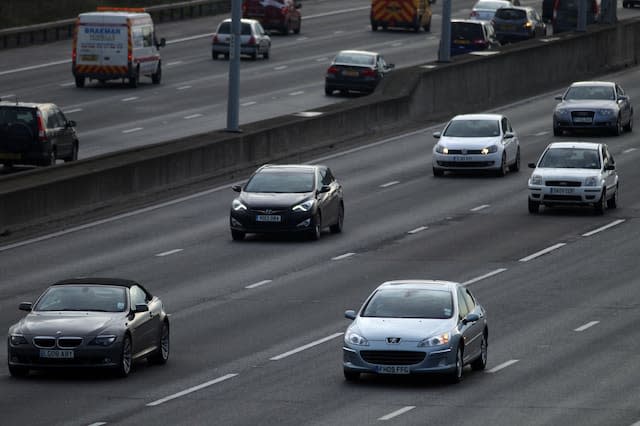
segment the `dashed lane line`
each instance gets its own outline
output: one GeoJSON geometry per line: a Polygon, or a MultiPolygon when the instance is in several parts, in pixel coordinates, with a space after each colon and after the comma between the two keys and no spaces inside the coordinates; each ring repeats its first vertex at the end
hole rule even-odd
{"type": "Polygon", "coordinates": [[[508,269],[506,268],[499,268],[497,269],[492,271],[488,273],[471,279],[462,283],[462,285],[467,286],[477,282],[491,277],[499,274],[506,271],[508,269]]]}
{"type": "Polygon", "coordinates": [[[272,282],[272,280],[263,280],[246,286],[245,288],[247,289],[251,289],[255,288],[268,284],[272,282]]]}
{"type": "Polygon", "coordinates": [[[122,133],[126,134],[136,132],[144,129],[141,127],[136,127],[131,129],[123,130],[122,133]]]}
{"type": "Polygon", "coordinates": [[[184,117],[184,119],[190,120],[191,119],[198,118],[203,116],[203,114],[197,113],[195,114],[189,115],[184,117]]]}
{"type": "Polygon", "coordinates": [[[157,257],[163,257],[178,253],[183,251],[183,249],[175,249],[164,252],[154,255],[157,257]]]}
{"type": "Polygon", "coordinates": [[[520,262],[526,262],[549,253],[566,245],[566,243],[559,243],[539,251],[523,258],[519,259],[520,262]]]}
{"type": "Polygon", "coordinates": [[[495,373],[504,369],[520,361],[516,359],[512,359],[512,360],[507,361],[489,370],[487,370],[487,373],[495,373]]]}
{"type": "Polygon", "coordinates": [[[164,403],[181,397],[205,388],[222,382],[230,379],[237,376],[237,373],[231,373],[198,385],[160,399],[147,404],[145,405],[150,407],[160,405],[164,403]]]}
{"type": "Polygon", "coordinates": [[[381,185],[380,184],[380,188],[385,188],[396,185],[400,183],[399,181],[391,181],[386,183],[385,183],[381,185]]]}
{"type": "Polygon", "coordinates": [[[421,226],[406,232],[411,235],[416,234],[425,230],[429,228],[426,226],[421,226]]]}
{"type": "Polygon", "coordinates": [[[626,221],[624,220],[626,219],[618,219],[606,225],[588,232],[581,235],[584,237],[589,237],[605,230],[618,225],[626,221]]]}
{"type": "Polygon", "coordinates": [[[471,209],[470,210],[470,211],[475,212],[485,209],[491,206],[489,205],[485,204],[483,205],[482,205],[475,207],[471,209]]]}
{"type": "Polygon", "coordinates": [[[351,252],[350,252],[337,256],[334,257],[330,260],[339,261],[337,260],[342,260],[355,255],[355,253],[351,252]]]}
{"type": "Polygon", "coordinates": [[[344,334],[343,332],[339,332],[326,337],[315,341],[292,350],[276,356],[269,359],[273,361],[277,361],[298,353],[326,342],[334,339],[344,334]]]}
{"type": "Polygon", "coordinates": [[[416,406],[407,406],[392,412],[386,415],[379,418],[378,420],[383,421],[385,421],[390,420],[403,414],[416,408],[416,406]]]}
{"type": "Polygon", "coordinates": [[[591,321],[575,329],[573,331],[580,332],[584,331],[600,323],[600,321],[591,321]]]}

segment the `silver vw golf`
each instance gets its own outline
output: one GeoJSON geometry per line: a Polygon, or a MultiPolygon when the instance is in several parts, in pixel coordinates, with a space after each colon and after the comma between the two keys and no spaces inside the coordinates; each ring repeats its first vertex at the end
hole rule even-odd
{"type": "Polygon", "coordinates": [[[346,310],[345,317],[354,321],[345,331],[343,347],[343,367],[345,380],[356,381],[362,373],[401,375],[405,374],[438,373],[445,374],[454,384],[462,380],[464,366],[469,363],[474,370],[484,370],[487,360],[488,328],[485,310],[466,287],[454,282],[430,280],[402,280],[383,283],[369,296],[358,313],[352,310],[346,310]]]}

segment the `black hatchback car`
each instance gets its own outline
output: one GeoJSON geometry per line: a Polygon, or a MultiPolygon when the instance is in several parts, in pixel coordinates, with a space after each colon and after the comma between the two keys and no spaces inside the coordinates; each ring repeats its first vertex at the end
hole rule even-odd
{"type": "Polygon", "coordinates": [[[313,240],[319,239],[324,228],[329,227],[334,234],[342,231],[344,216],[343,189],[328,167],[320,165],[266,165],[259,168],[249,179],[244,186],[235,185],[231,188],[240,194],[232,203],[230,214],[230,226],[232,238],[241,241],[247,233],[298,232],[307,234],[313,240]]]}
{"type": "Polygon", "coordinates": [[[52,103],[2,102],[0,104],[0,163],[7,167],[17,164],[44,166],[55,165],[57,158],[65,161],[75,161],[78,157],[79,142],[75,128],[76,122],[67,119],[59,107],[52,103]]]}
{"type": "Polygon", "coordinates": [[[451,19],[451,39],[450,52],[451,56],[477,51],[490,50],[498,48],[500,44],[496,37],[494,29],[489,21],[471,20],[451,19]]]}
{"type": "Polygon", "coordinates": [[[394,64],[387,64],[382,55],[375,52],[351,50],[345,50],[338,53],[327,70],[325,78],[325,94],[330,97],[335,90],[339,90],[343,95],[351,91],[369,93],[373,92],[378,84],[386,74],[394,68],[394,64]]]}

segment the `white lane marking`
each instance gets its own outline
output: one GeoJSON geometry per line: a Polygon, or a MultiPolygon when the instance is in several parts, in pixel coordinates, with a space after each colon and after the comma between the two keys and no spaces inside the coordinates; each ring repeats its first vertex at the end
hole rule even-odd
{"type": "Polygon", "coordinates": [[[308,37],[306,37],[302,36],[304,37],[299,37],[295,40],[299,41],[303,41],[308,39],[308,37]]]}
{"type": "Polygon", "coordinates": [[[188,115],[190,116],[185,116],[184,119],[188,119],[186,120],[202,117],[203,115],[204,114],[197,113],[196,114],[188,115]]]}
{"type": "Polygon", "coordinates": [[[74,86],[75,84],[75,82],[68,82],[66,83],[62,83],[58,85],[61,87],[67,87],[74,86]]]}
{"type": "Polygon", "coordinates": [[[470,285],[474,283],[485,279],[496,275],[506,271],[508,269],[506,268],[500,268],[486,274],[476,277],[462,283],[462,285],[466,286],[470,285]]]}
{"type": "Polygon", "coordinates": [[[167,256],[183,251],[183,249],[175,249],[164,252],[154,255],[157,257],[163,257],[167,256]]]}
{"type": "Polygon", "coordinates": [[[76,108],[75,109],[63,110],[63,111],[65,114],[69,114],[82,111],[84,110],[81,108],[76,108]]]}
{"type": "Polygon", "coordinates": [[[355,253],[351,252],[350,252],[332,258],[331,260],[337,261],[338,260],[342,260],[344,259],[355,255],[355,253]]]}
{"type": "Polygon", "coordinates": [[[470,211],[475,212],[485,209],[491,206],[486,204],[485,205],[481,205],[470,209],[470,211]]]}
{"type": "Polygon", "coordinates": [[[130,129],[124,130],[121,132],[125,134],[136,132],[144,129],[140,127],[138,127],[130,129]]]}
{"type": "Polygon", "coordinates": [[[249,106],[253,105],[257,103],[256,101],[250,101],[248,102],[242,103],[241,106],[249,106]]]}
{"type": "Polygon", "coordinates": [[[178,60],[176,61],[169,62],[165,65],[170,66],[174,66],[182,63],[184,61],[178,60]]]}
{"type": "Polygon", "coordinates": [[[305,350],[316,346],[326,342],[334,339],[344,334],[343,332],[339,332],[326,337],[315,341],[292,350],[276,356],[269,359],[273,361],[277,361],[285,358],[305,350]]]}
{"type": "Polygon", "coordinates": [[[93,423],[87,426],[102,426],[108,423],[106,422],[97,422],[93,423]]]}
{"type": "Polygon", "coordinates": [[[280,65],[282,66],[278,66],[273,69],[277,71],[283,70],[289,67],[286,65],[280,65]]]}
{"type": "Polygon", "coordinates": [[[401,42],[395,42],[391,43],[391,46],[394,47],[399,47],[403,45],[403,43],[401,42]]]}
{"type": "Polygon", "coordinates": [[[638,421],[636,422],[629,426],[640,426],[640,421],[638,421]]]}
{"type": "Polygon", "coordinates": [[[202,389],[213,385],[227,380],[237,376],[237,373],[232,373],[209,381],[174,394],[146,404],[146,406],[156,406],[162,404],[166,402],[180,397],[197,391],[202,389]]]}
{"type": "Polygon", "coordinates": [[[301,95],[305,93],[304,91],[297,91],[289,93],[290,96],[296,96],[301,95]]]}
{"type": "Polygon", "coordinates": [[[586,330],[598,324],[599,324],[600,321],[591,321],[575,329],[574,330],[574,331],[579,332],[585,331],[586,330]]]}
{"type": "Polygon", "coordinates": [[[56,65],[72,63],[70,59],[65,60],[57,61],[36,65],[24,67],[3,71],[0,72],[0,76],[5,75],[26,71],[33,70],[56,65]]]}
{"type": "Polygon", "coordinates": [[[542,131],[540,132],[536,133],[532,136],[543,136],[549,133],[549,131],[542,131]]]}
{"type": "Polygon", "coordinates": [[[581,235],[584,237],[588,237],[620,224],[626,221],[624,220],[626,219],[618,219],[606,225],[588,232],[581,235]]]}
{"type": "Polygon", "coordinates": [[[328,60],[330,58],[326,57],[320,57],[322,58],[317,58],[316,61],[319,62],[323,62],[328,60]]]}
{"type": "Polygon", "coordinates": [[[342,30],[337,30],[333,32],[335,33],[333,34],[338,35],[344,33],[344,31],[342,30]]]}
{"type": "Polygon", "coordinates": [[[369,10],[371,6],[368,6],[364,7],[359,7],[328,12],[312,15],[305,16],[301,19],[305,20],[323,17],[336,15],[349,12],[352,12],[364,10],[369,10]]]}
{"type": "Polygon", "coordinates": [[[128,102],[133,101],[139,99],[137,96],[131,96],[133,97],[129,97],[121,99],[122,102],[128,102]]]}
{"type": "Polygon", "coordinates": [[[566,243],[559,243],[539,251],[523,258],[519,259],[520,262],[526,262],[546,254],[552,251],[560,248],[566,245],[566,243]]]}
{"type": "Polygon", "coordinates": [[[17,96],[14,94],[3,94],[5,95],[0,95],[0,100],[6,100],[6,98],[14,98],[17,96]]]}
{"type": "Polygon", "coordinates": [[[208,37],[212,37],[214,33],[204,33],[206,34],[202,34],[191,36],[185,37],[167,41],[166,43],[167,45],[179,43],[187,41],[197,40],[196,39],[208,37]]]}
{"type": "Polygon", "coordinates": [[[622,152],[625,154],[632,152],[636,150],[636,148],[630,148],[625,150],[622,152]]]}
{"type": "Polygon", "coordinates": [[[487,370],[487,373],[493,373],[497,372],[514,364],[518,362],[520,360],[514,359],[505,362],[489,370],[487,370]]]}
{"type": "Polygon", "coordinates": [[[251,289],[255,288],[268,284],[272,282],[272,280],[264,280],[246,286],[245,288],[247,289],[251,289]]]}
{"type": "Polygon", "coordinates": [[[183,86],[177,87],[177,90],[185,90],[193,87],[190,85],[185,85],[183,86]]]}
{"type": "MultiPolygon", "coordinates": [[[[239,184],[244,181],[237,181],[229,184],[219,186],[172,200],[131,211],[95,221],[37,237],[9,244],[4,246],[0,246],[0,252],[9,250],[44,241],[66,235],[75,232],[91,228],[147,213],[163,208],[200,198],[221,191],[228,191],[230,185],[239,184]]],[[[308,164],[318,163],[382,145],[401,139],[419,134],[438,127],[432,126],[377,141],[370,144],[357,147],[311,160],[308,164]]]]}
{"type": "Polygon", "coordinates": [[[416,406],[407,406],[402,408],[379,418],[378,420],[382,421],[386,421],[401,415],[416,408],[416,406]]]}
{"type": "Polygon", "coordinates": [[[412,230],[408,231],[408,234],[415,234],[425,230],[429,228],[425,226],[421,226],[412,230]]]}
{"type": "Polygon", "coordinates": [[[401,183],[398,181],[391,181],[381,185],[380,184],[380,188],[385,188],[401,183]]]}

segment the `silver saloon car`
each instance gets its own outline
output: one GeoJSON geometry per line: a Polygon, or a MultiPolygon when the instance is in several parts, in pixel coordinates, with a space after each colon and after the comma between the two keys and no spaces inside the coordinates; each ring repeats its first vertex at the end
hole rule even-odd
{"type": "Polygon", "coordinates": [[[345,380],[356,381],[362,373],[403,375],[410,374],[435,373],[445,374],[453,382],[462,381],[464,365],[470,364],[474,370],[484,370],[487,360],[488,336],[487,316],[484,309],[467,288],[456,282],[428,280],[400,280],[383,283],[369,296],[358,313],[352,310],[345,311],[345,317],[354,321],[345,331],[343,347],[343,368],[345,380]]]}
{"type": "Polygon", "coordinates": [[[554,98],[560,102],[556,105],[553,115],[553,132],[555,136],[561,136],[564,131],[587,130],[607,130],[618,136],[625,131],[632,131],[633,123],[633,109],[629,97],[618,84],[613,82],[595,81],[574,82],[563,94],[554,98]]]}
{"type": "Polygon", "coordinates": [[[583,205],[592,206],[597,214],[603,214],[607,207],[614,209],[618,204],[618,192],[619,180],[615,167],[615,162],[606,144],[586,142],[557,142],[549,144],[536,164],[530,162],[529,167],[534,169],[528,183],[528,211],[533,214],[538,213],[540,205],[550,206],[559,205],[583,205]]]}
{"type": "Polygon", "coordinates": [[[457,171],[482,170],[494,172],[499,176],[504,176],[508,170],[516,172],[520,169],[520,149],[518,137],[507,117],[497,114],[469,114],[456,116],[448,122],[443,131],[433,133],[433,137],[439,140],[433,148],[432,164],[434,176],[442,176],[445,171],[457,171]]]}
{"type": "Polygon", "coordinates": [[[27,315],[9,328],[7,346],[9,373],[15,377],[26,376],[31,369],[70,367],[105,368],[110,369],[119,376],[124,377],[128,375],[135,360],[145,358],[152,363],[165,364],[169,356],[169,316],[165,311],[162,301],[135,281],[111,278],[77,278],[56,282],[45,290],[35,303],[24,302],[19,305],[20,310],[27,311],[27,315]]]}

